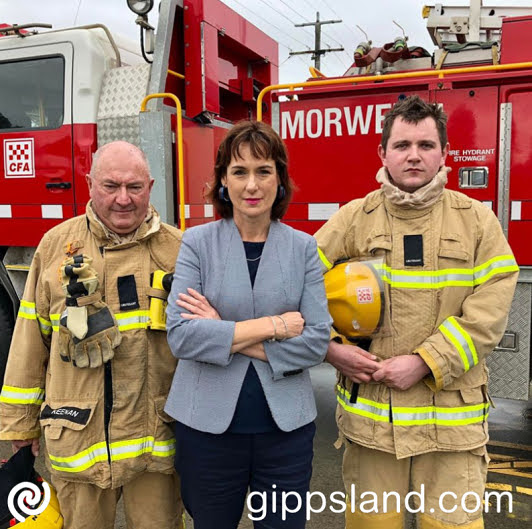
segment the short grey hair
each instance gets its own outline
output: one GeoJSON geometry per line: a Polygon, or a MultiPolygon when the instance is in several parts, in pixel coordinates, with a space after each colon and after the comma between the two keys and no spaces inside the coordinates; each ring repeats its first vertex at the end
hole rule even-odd
{"type": "Polygon", "coordinates": [[[129,148],[135,153],[139,155],[146,167],[149,179],[152,179],[149,163],[147,158],[144,152],[140,148],[135,145],[122,140],[118,140],[105,144],[97,149],[94,153],[92,157],[92,163],[89,176],[92,180],[96,175],[100,161],[101,156],[111,147],[119,144],[129,148]]]}

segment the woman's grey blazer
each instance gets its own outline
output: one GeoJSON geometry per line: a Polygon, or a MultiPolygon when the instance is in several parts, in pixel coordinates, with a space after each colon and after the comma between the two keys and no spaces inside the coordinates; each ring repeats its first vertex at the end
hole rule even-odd
{"type": "Polygon", "coordinates": [[[180,359],[164,411],[179,421],[197,430],[213,433],[223,433],[230,425],[248,366],[252,362],[257,372],[274,420],[281,430],[290,431],[309,423],[316,417],[316,408],[308,368],[322,362],[328,347],[331,321],[328,311],[315,238],[276,221],[272,221],[252,290],[243,242],[233,219],[213,222],[188,229],[184,234],[168,301],[167,318],[168,341],[174,355],[180,359]],[[290,311],[301,311],[306,326],[300,336],[281,342],[263,342],[269,362],[265,362],[236,353],[230,354],[236,322],[271,315],[278,315],[290,311]],[[176,305],[177,294],[186,292],[188,286],[202,293],[219,313],[221,320],[200,319],[187,321],[179,315],[185,310],[176,305]]]}

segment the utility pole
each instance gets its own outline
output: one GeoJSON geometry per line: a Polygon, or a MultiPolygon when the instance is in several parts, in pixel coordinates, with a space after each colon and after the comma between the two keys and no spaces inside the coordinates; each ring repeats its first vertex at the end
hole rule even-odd
{"type": "Polygon", "coordinates": [[[306,51],[290,52],[289,55],[299,55],[312,53],[312,60],[314,60],[314,65],[316,69],[320,70],[321,56],[328,52],[335,52],[344,51],[344,47],[338,48],[321,49],[321,25],[328,24],[341,23],[343,20],[332,20],[320,21],[320,16],[318,11],[316,14],[316,22],[309,23],[295,24],[295,27],[315,26],[315,49],[306,51]]]}

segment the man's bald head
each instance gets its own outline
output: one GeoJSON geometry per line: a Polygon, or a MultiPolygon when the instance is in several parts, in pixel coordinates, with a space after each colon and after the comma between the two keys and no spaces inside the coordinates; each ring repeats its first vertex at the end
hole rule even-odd
{"type": "Polygon", "coordinates": [[[90,177],[93,178],[96,176],[103,161],[105,165],[107,157],[114,158],[117,153],[123,153],[138,161],[140,172],[146,172],[148,178],[151,178],[148,162],[146,156],[142,150],[136,146],[126,141],[118,140],[104,145],[97,149],[93,156],[90,177]]]}

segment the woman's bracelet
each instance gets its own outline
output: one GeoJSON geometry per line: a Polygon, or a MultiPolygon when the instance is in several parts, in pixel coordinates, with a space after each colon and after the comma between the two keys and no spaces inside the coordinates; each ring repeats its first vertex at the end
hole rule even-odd
{"type": "Polygon", "coordinates": [[[284,324],[285,330],[285,337],[280,341],[282,341],[288,338],[288,329],[287,324],[285,320],[281,315],[277,315],[276,317],[280,318],[283,324],[284,324]]]}
{"type": "Polygon", "coordinates": [[[276,326],[275,321],[273,316],[269,316],[270,319],[273,325],[274,332],[272,337],[266,341],[271,342],[275,342],[276,340],[276,334],[277,334],[276,330],[276,326]]]}

